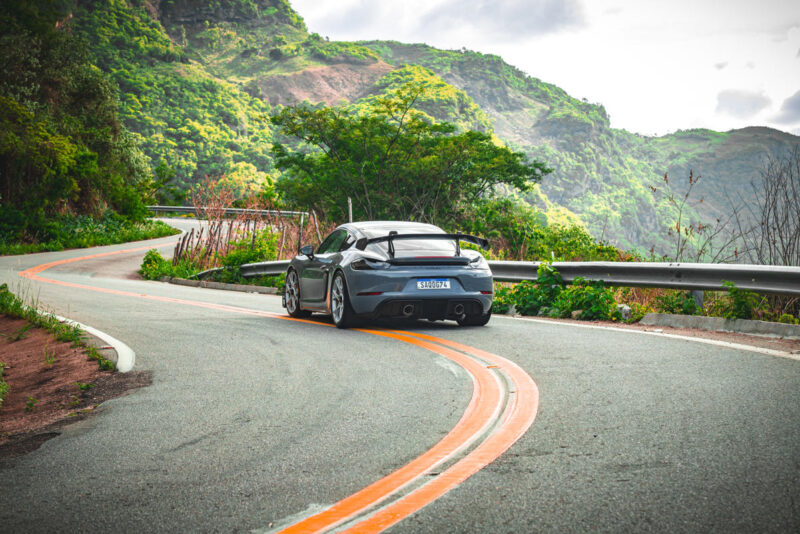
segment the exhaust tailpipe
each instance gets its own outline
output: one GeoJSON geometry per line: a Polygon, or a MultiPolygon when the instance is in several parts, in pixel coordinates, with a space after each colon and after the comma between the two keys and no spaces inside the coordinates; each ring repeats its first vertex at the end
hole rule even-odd
{"type": "Polygon", "coordinates": [[[464,305],[459,303],[454,306],[453,310],[455,315],[459,315],[459,316],[464,314],[464,305]]]}
{"type": "Polygon", "coordinates": [[[406,304],[402,309],[402,312],[404,316],[408,317],[414,314],[414,306],[410,304],[406,304]]]}

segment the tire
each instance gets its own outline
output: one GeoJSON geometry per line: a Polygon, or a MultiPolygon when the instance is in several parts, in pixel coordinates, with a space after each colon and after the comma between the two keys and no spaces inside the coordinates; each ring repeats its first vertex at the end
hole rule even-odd
{"type": "Polygon", "coordinates": [[[491,317],[491,309],[486,314],[476,315],[466,315],[456,320],[460,326],[482,326],[486,325],[489,321],[491,317]]]}
{"type": "Polygon", "coordinates": [[[299,280],[296,271],[292,269],[288,271],[286,278],[284,292],[285,304],[287,311],[291,317],[300,318],[306,318],[310,316],[311,312],[300,308],[300,293],[299,280]]]}
{"type": "Polygon", "coordinates": [[[342,272],[338,271],[335,275],[332,283],[330,297],[331,315],[334,323],[337,328],[349,328],[355,324],[355,314],[351,306],[345,278],[342,272]]]}

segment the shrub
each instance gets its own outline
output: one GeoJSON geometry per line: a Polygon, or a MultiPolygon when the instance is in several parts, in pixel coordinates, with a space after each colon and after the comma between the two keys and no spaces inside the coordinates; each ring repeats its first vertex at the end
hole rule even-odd
{"type": "Polygon", "coordinates": [[[728,290],[727,294],[722,296],[707,307],[707,311],[708,315],[722,317],[728,319],[750,319],[755,318],[756,314],[764,311],[765,303],[764,299],[754,292],[746,290],[736,287],[734,283],[729,281],[723,281],[723,285],[728,290]]]}
{"type": "Polygon", "coordinates": [[[494,289],[494,293],[492,305],[492,313],[497,314],[507,314],[513,301],[512,287],[504,286],[496,283],[494,289]]]}
{"type": "Polygon", "coordinates": [[[698,311],[698,307],[692,294],[688,291],[668,291],[660,295],[656,296],[655,301],[656,310],[661,313],[679,314],[688,315],[695,315],[698,311]]]}
{"type": "Polygon", "coordinates": [[[588,281],[580,277],[574,280],[572,285],[560,292],[553,305],[560,317],[570,317],[572,312],[580,311],[576,318],[582,320],[607,320],[619,318],[614,297],[613,291],[605,286],[602,281],[588,281]]]}
{"type": "Polygon", "coordinates": [[[172,272],[172,265],[164,259],[156,249],[150,249],[145,255],[139,271],[143,278],[150,280],[157,280],[165,276],[170,276],[172,272]]]}
{"type": "Polygon", "coordinates": [[[800,320],[792,315],[793,314],[783,313],[777,320],[778,323],[798,325],[800,322],[800,320]]]}
{"type": "Polygon", "coordinates": [[[518,312],[523,315],[537,315],[544,308],[552,307],[565,285],[559,272],[548,263],[542,262],[539,266],[537,272],[537,280],[533,283],[526,281],[519,284],[513,289],[512,298],[518,312]]]}

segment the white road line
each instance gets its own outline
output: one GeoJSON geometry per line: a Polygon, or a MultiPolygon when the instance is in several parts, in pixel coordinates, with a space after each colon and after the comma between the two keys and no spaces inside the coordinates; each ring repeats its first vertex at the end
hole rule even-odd
{"type": "Polygon", "coordinates": [[[568,323],[557,321],[551,321],[540,319],[520,317],[502,316],[496,316],[504,319],[508,319],[546,324],[551,325],[559,325],[569,327],[586,328],[639,334],[684,340],[718,346],[722,347],[759,353],[775,357],[790,359],[796,361],[800,361],[800,354],[796,354],[777,350],[711,339],[657,332],[598,325],[568,323]]]}
{"type": "Polygon", "coordinates": [[[57,315],[55,317],[61,322],[76,326],[89,333],[101,339],[113,347],[117,354],[117,358],[116,368],[118,372],[127,373],[133,369],[135,361],[135,353],[132,349],[122,342],[106,333],[76,321],[57,315]]]}

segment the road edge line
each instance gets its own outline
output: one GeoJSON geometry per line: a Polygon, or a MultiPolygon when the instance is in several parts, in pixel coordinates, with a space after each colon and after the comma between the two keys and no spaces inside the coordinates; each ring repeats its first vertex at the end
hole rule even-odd
{"type": "Polygon", "coordinates": [[[578,324],[524,317],[517,317],[505,316],[501,318],[520,321],[533,322],[543,324],[582,328],[597,329],[619,332],[655,336],[701,343],[750,352],[754,352],[770,356],[798,361],[800,361],[800,355],[778,350],[712,339],[660,332],[647,331],[608,326],[587,324],[578,324]]]}
{"type": "Polygon", "coordinates": [[[117,354],[116,370],[121,373],[125,373],[129,372],[133,369],[135,362],[135,353],[131,348],[121,341],[108,334],[97,329],[79,322],[58,315],[54,315],[60,322],[76,326],[90,334],[94,335],[107,343],[114,348],[117,354]]]}

